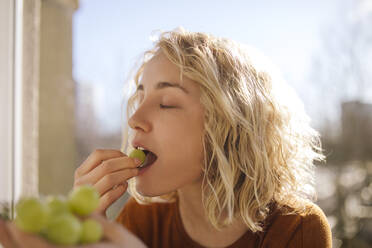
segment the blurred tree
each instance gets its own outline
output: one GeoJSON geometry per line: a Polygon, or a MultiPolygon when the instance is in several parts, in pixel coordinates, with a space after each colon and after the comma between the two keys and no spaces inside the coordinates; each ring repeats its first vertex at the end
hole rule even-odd
{"type": "Polygon", "coordinates": [[[336,188],[334,195],[319,200],[319,205],[324,209],[326,214],[332,222],[332,230],[334,237],[334,247],[372,247],[372,162],[372,104],[368,104],[372,98],[372,45],[372,1],[362,0],[343,0],[342,2],[345,7],[336,23],[324,33],[321,50],[314,61],[311,76],[312,83],[318,90],[317,102],[322,103],[317,106],[321,125],[322,142],[327,156],[327,167],[335,175],[332,187],[336,188]]]}
{"type": "Polygon", "coordinates": [[[319,116],[322,120],[322,129],[326,130],[325,134],[330,138],[334,138],[340,135],[341,128],[339,120],[341,112],[341,102],[358,100],[362,102],[370,102],[372,98],[372,84],[371,80],[372,76],[371,64],[372,58],[372,2],[368,0],[342,0],[345,9],[340,11],[340,15],[336,23],[327,29],[323,34],[323,38],[319,54],[314,59],[310,77],[313,84],[319,89],[317,98],[321,104],[317,105],[319,116]]]}

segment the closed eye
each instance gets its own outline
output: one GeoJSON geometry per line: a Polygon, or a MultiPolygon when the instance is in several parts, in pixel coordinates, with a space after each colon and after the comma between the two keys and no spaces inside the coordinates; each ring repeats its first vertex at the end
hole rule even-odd
{"type": "Polygon", "coordinates": [[[177,108],[175,106],[171,106],[160,104],[160,108],[177,108]]]}

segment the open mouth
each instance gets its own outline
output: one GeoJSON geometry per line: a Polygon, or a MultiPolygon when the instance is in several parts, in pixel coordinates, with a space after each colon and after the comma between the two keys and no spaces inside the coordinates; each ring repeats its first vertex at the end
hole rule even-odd
{"type": "Polygon", "coordinates": [[[141,169],[147,167],[151,165],[156,161],[157,157],[155,154],[148,150],[143,149],[140,147],[136,148],[139,149],[143,151],[146,155],[145,161],[140,165],[141,166],[136,167],[141,169]]]}

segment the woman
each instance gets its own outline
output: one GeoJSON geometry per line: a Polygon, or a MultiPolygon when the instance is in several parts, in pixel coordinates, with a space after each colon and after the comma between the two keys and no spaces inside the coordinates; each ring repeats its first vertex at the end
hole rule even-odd
{"type": "Polygon", "coordinates": [[[140,162],[126,156],[124,152],[130,152],[127,146],[122,152],[115,150],[96,150],[75,172],[75,186],[90,183],[101,193],[100,213],[102,213],[127,190],[129,179],[129,191],[132,197],[126,204],[116,220],[150,247],[331,247],[331,231],[325,216],[321,209],[310,201],[315,197],[313,182],[313,162],[322,160],[318,133],[312,129],[300,102],[288,86],[270,71],[267,63],[261,63],[260,57],[255,57],[254,52],[232,41],[201,33],[192,33],[182,29],[161,34],[153,50],[145,53],[144,60],[135,77],[136,91],[128,101],[128,123],[130,130],[126,127],[124,141],[134,148],[144,149],[147,155],[147,161],[143,167],[139,167],[140,162]]]}

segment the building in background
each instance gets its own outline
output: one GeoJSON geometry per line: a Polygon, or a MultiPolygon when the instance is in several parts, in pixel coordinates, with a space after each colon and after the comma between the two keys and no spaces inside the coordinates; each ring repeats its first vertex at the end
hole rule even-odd
{"type": "Polygon", "coordinates": [[[342,136],[341,138],[346,158],[350,160],[361,159],[367,160],[368,159],[372,159],[372,104],[363,103],[359,101],[351,101],[342,103],[341,121],[342,127],[342,136]]]}

